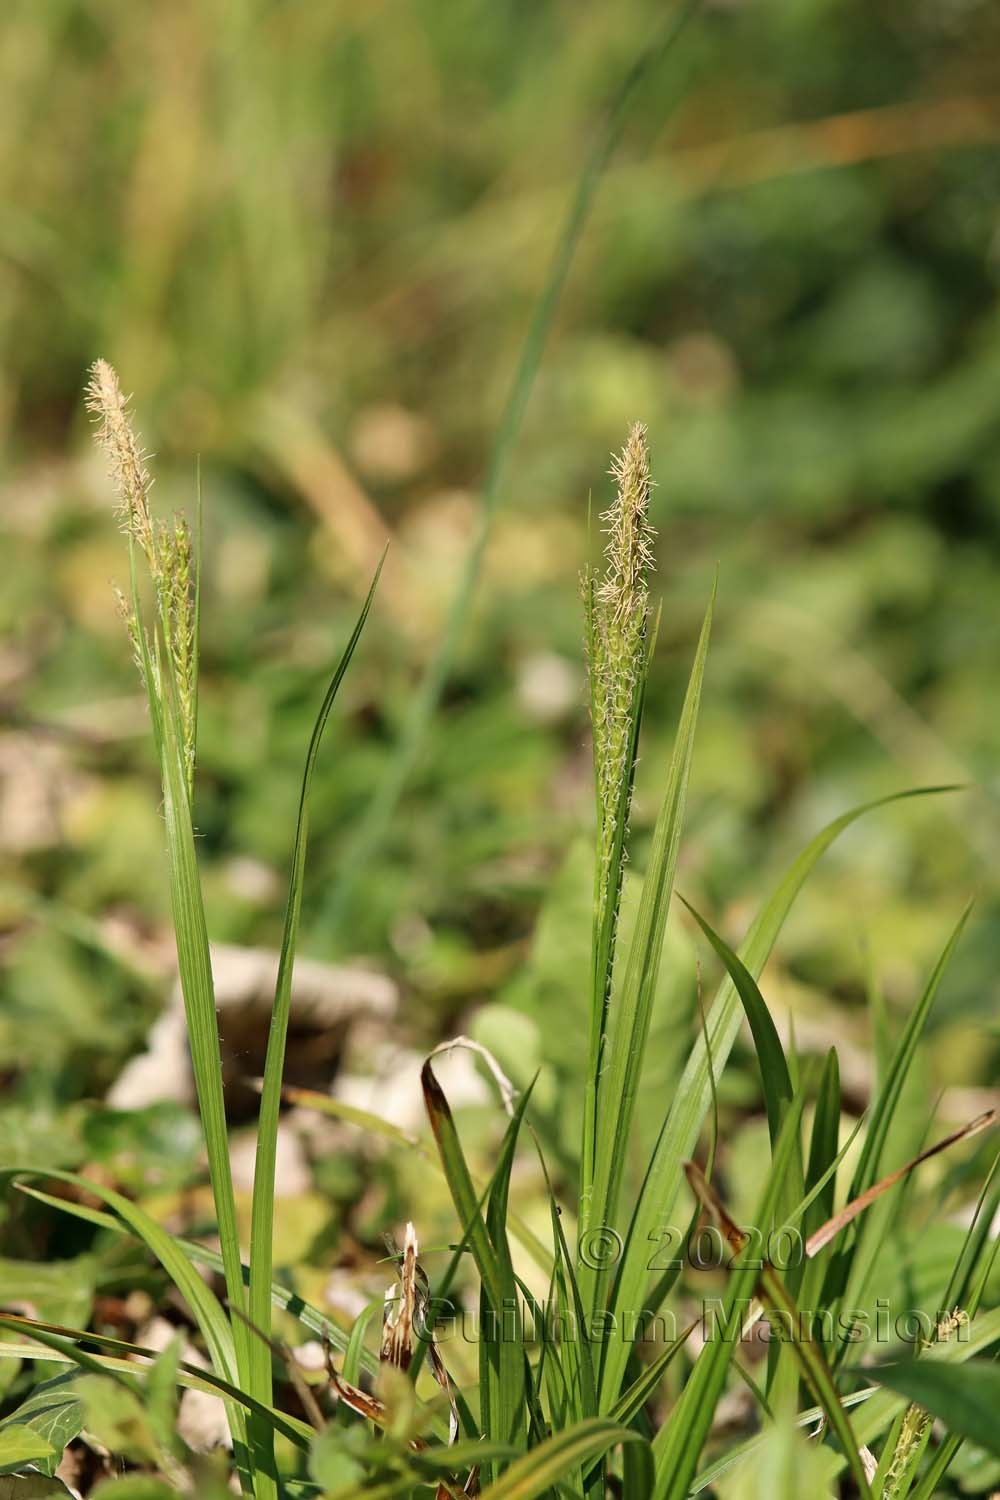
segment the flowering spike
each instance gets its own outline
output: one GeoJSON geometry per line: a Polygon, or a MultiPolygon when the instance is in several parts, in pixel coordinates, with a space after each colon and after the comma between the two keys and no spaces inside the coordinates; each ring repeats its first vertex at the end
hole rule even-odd
{"type": "Polygon", "coordinates": [[[86,395],[86,407],[98,421],[97,438],[109,461],[109,469],[125,531],[142,547],[155,578],[157,571],[157,549],[149,503],[149,493],[152,483],[147,466],[147,458],[131,420],[127,399],[123,394],[115,371],[107,361],[99,359],[92,365],[86,395]]]}
{"type": "Polygon", "coordinates": [[[598,580],[588,574],[584,583],[589,612],[589,662],[600,841],[600,894],[602,905],[613,893],[607,888],[616,846],[624,851],[624,830],[628,817],[640,688],[643,676],[649,601],[647,578],[653,566],[652,541],[655,534],[647,519],[651,485],[645,425],[635,423],[622,450],[613,460],[611,471],[617,482],[616,499],[602,515],[606,537],[604,571],[598,580]]]}

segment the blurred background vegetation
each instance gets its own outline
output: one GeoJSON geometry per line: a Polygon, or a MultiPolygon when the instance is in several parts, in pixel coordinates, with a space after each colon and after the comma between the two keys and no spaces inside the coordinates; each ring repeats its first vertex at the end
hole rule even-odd
{"type": "MultiPolygon", "coordinates": [[[[583,236],[500,500],[472,610],[435,721],[382,847],[351,874],[352,901],[335,899],[364,810],[391,767],[401,725],[437,644],[473,537],[495,427],[582,161],[619,83],[662,15],[656,0],[326,4],[308,0],[7,0],[0,32],[0,412],[3,549],[0,774],[3,1156],[112,1157],[122,1143],[88,1111],[144,1036],[167,985],[171,956],[161,829],[145,713],[109,585],[127,566],[80,398],[87,365],[99,354],[117,365],[156,465],[158,504],[192,509],[200,456],[205,502],[203,725],[197,811],[214,934],[233,944],[276,943],[299,779],[312,716],[386,538],[392,546],[370,625],[337,707],[317,780],[302,951],[320,960],[366,959],[401,985],[399,1034],[417,1048],[455,1030],[475,1004],[497,1049],[561,1067],[587,944],[585,867],[572,851],[591,814],[578,572],[588,554],[587,513],[608,503],[608,456],[637,417],[651,429],[663,612],[634,819],[649,826],[701,612],[718,563],[721,590],[679,886],[736,940],[767,882],[825,820],[861,800],[920,783],[969,782],[974,789],[887,810],[859,824],[826,859],[784,934],[764,992],[808,1047],[839,1038],[865,1092],[871,984],[902,1014],[968,896],[978,912],[937,1007],[923,1092],[995,1082],[1000,948],[996,574],[1000,551],[1000,12],[984,0],[719,0],[706,4],[638,91],[583,236]]],[[[128,1160],[187,1161],[197,1142],[148,1122],[128,1160]]]]}

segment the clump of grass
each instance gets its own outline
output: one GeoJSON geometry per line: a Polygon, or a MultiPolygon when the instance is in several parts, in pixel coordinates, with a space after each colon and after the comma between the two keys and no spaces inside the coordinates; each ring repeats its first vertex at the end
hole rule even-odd
{"type": "MultiPolygon", "coordinates": [[[[72,1202],[29,1186],[44,1203],[145,1243],[184,1297],[212,1362],[208,1372],[183,1364],[174,1349],[141,1377],[121,1357],[144,1352],[112,1339],[6,1316],[0,1326],[115,1387],[93,1407],[122,1439],[122,1455],[178,1490],[196,1491],[198,1464],[170,1430],[179,1385],[212,1390],[225,1399],[239,1484],[247,1495],[357,1497],[557,1497],[677,1500],[775,1468],[774,1500],[802,1500],[801,1472],[815,1493],[854,1493],[866,1500],[928,1500],[967,1438],[997,1451],[982,1402],[997,1386],[1000,1310],[980,1310],[997,1248],[989,1229],[1000,1202],[995,1162],[938,1302],[948,1311],[907,1364],[861,1366],[850,1335],[855,1311],[879,1292],[883,1246],[904,1220],[903,1187],[924,1162],[993,1124],[992,1111],[912,1156],[899,1102],[938,988],[967,918],[964,912],[884,1065],[845,1199],[837,1208],[842,1102],[836,1052],[811,1067],[783,1048],[758,980],[798,891],[836,835],[880,802],[846,812],[816,836],[763,903],[738,953],[692,908],[688,908],[726,973],[631,1193],[635,1106],[648,1060],[649,1023],[678,860],[712,618],[710,598],[695,653],[627,952],[618,953],[617,920],[629,847],[632,784],[651,654],[650,460],[644,428],[635,425],[613,467],[618,493],[607,512],[605,563],[584,578],[596,795],[590,1049],[579,1087],[586,1105],[576,1193],[555,1193],[529,1088],[515,1098],[498,1068],[507,1125],[489,1181],[477,1179],[430,1056],[421,1079],[439,1165],[457,1214],[457,1243],[434,1285],[419,1264],[415,1227],[407,1225],[398,1290],[384,1308],[381,1340],[373,1346],[370,1308],[347,1337],[273,1280],[275,1145],[307,840],[310,783],[325,725],[369,611],[377,576],[320,708],[306,758],[262,1095],[248,1265],[241,1257],[229,1160],[207,930],[194,841],[192,805],[197,730],[198,530],[153,515],[147,462],[113,370],[99,362],[87,395],[108,457],[132,564],[130,591],[119,598],[146,691],[162,784],[177,953],[221,1249],[171,1237],[144,1211],[111,1188],[68,1173],[33,1173],[74,1185],[72,1202]],[[756,1052],[771,1151],[754,1225],[740,1225],[695,1155],[743,1017],[756,1052]],[[697,1272],[679,1260],[659,1268],[649,1254],[693,1210],[719,1228],[726,1274],[710,1335],[692,1347],[688,1327],[641,1359],[628,1328],[697,1293],[697,1272]],[[330,1344],[330,1385],[347,1420],[336,1423],[288,1365],[305,1420],[274,1387],[272,1306],[279,1305],[330,1344]],[[470,1389],[455,1387],[433,1324],[470,1262],[480,1288],[479,1377],[470,1389]],[[529,1129],[548,1184],[551,1232],[546,1240],[521,1223],[512,1202],[512,1175],[524,1128],[529,1129]],[[751,1389],[761,1431],[720,1451],[712,1432],[720,1399],[735,1377],[751,1389]],[[763,1318],[771,1330],[764,1372],[748,1369],[741,1333],[763,1318]],[[544,1306],[525,1286],[521,1254],[529,1254],[549,1284],[544,1306]],[[198,1273],[197,1266],[223,1272],[225,1304],[198,1273]],[[780,1264],[773,1246],[791,1242],[802,1256],[780,1264]],[[143,560],[152,600],[145,608],[136,565],[143,560]],[[948,1426],[934,1447],[933,1415],[948,1426]]],[[[388,1121],[295,1090],[296,1103],[325,1109],[413,1150],[388,1121]]]]}

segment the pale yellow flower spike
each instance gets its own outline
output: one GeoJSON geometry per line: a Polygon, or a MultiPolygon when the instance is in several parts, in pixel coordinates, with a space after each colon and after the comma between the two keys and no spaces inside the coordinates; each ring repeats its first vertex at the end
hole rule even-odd
{"type": "Polygon", "coordinates": [[[98,421],[97,438],[109,461],[109,469],[125,531],[141,546],[155,578],[158,571],[154,532],[148,496],[152,485],[146,462],[146,456],[130,418],[127,399],[123,394],[115,371],[107,361],[97,360],[91,368],[86,394],[86,406],[98,421]]]}

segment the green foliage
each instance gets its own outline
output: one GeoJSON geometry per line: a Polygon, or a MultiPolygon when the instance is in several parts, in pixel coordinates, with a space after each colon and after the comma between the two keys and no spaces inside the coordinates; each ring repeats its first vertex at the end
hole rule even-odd
{"type": "Polygon", "coordinates": [[[37,1384],[27,1398],[0,1423],[0,1437],[18,1446],[25,1434],[31,1433],[38,1441],[38,1451],[33,1453],[24,1448],[14,1459],[3,1461],[11,1467],[22,1467],[28,1461],[43,1474],[53,1475],[65,1446],[80,1432],[85,1414],[71,1374],[62,1374],[37,1384]]]}
{"type": "Polygon", "coordinates": [[[5,135],[31,148],[0,154],[4,200],[0,428],[12,436],[4,668],[4,926],[0,1164],[5,1174],[0,1352],[0,1500],[68,1493],[52,1476],[67,1442],[112,1448],[122,1500],[243,1492],[282,1499],[472,1493],[588,1500],[718,1494],[917,1496],[994,1487],[998,1163],[954,1133],[947,1158],[921,1150],[995,1072],[995,807],[988,791],[887,811],[900,786],[974,781],[994,763],[992,576],[998,485],[992,119],[975,80],[996,49],[978,8],[923,7],[903,29],[884,7],[706,11],[663,61],[691,7],[515,13],[290,6],[44,7],[13,0],[0,56],[5,135]],[[423,1071],[430,1132],[282,1081],[294,1062],[293,969],[300,936],[311,953],[373,952],[402,982],[407,1043],[430,1050],[475,1001],[471,1031],[515,1083],[504,1134],[493,1105],[452,1095],[445,1067],[423,1071]],[[113,540],[71,455],[79,369],[111,347],[148,404],[162,486],[151,506],[149,465],[110,367],[96,366],[93,390],[134,566],[122,610],[146,695],[161,805],[132,746],[147,729],[102,622],[113,540]],[[263,1076],[252,1195],[234,1176],[238,1136],[209,946],[212,933],[281,955],[265,1050],[237,1070],[263,1076]],[[173,922],[197,1104],[111,1111],[99,1100],[147,1029],[164,978],[163,922],[173,922]],[[440,1333],[388,1361],[377,1339],[384,1228],[414,1219],[423,1257],[388,1317],[440,1306],[440,1333]],[[579,500],[637,410],[658,436],[652,462],[635,427],[616,470],[606,570],[589,567],[579,500]],[[578,837],[582,678],[569,578],[583,566],[595,767],[593,847],[578,837]],[[182,1392],[223,1399],[232,1447],[202,1461],[178,1437],[182,1392]],[[207,647],[201,650],[201,530],[169,515],[195,449],[206,456],[207,647]],[[283,1202],[278,1119],[283,1104],[328,1117],[299,1136],[313,1187],[283,1202]],[[384,530],[394,534],[378,610],[336,716],[329,715],[368,615],[384,530]],[[139,1325],[156,1306],[184,1325],[151,1364],[139,1325]],[[664,620],[651,628],[652,527],[663,532],[664,620]],[[336,1376],[302,1375],[287,1345],[327,1345],[336,1376]],[[702,1342],[690,1312],[709,1300],[731,1335],[702,1342]],[[970,885],[981,888],[976,924],[941,933],[970,885]],[[479,1298],[478,1333],[448,1340],[448,1316],[479,1298]],[[364,1313],[324,1300],[346,1265],[364,1313]],[[725,974],[702,1018],[700,960],[725,974]],[[883,1303],[918,1321],[876,1332],[883,1303]],[[56,477],[17,471],[51,447],[56,477]],[[724,583],[705,677],[718,554],[724,583]],[[333,636],[349,642],[323,699],[333,636]],[[625,1332],[634,1317],[655,1325],[649,1345],[625,1332]],[[292,856],[283,923],[277,873],[292,856]]]}
{"type": "MultiPolygon", "coordinates": [[[[784,1046],[757,980],[801,888],[836,837],[894,795],[836,818],[807,846],[761,909],[739,954],[685,902],[727,973],[710,1015],[679,1050],[674,1098],[661,1117],[631,1195],[626,1165],[644,1140],[635,1115],[646,1071],[702,692],[714,596],[705,616],[641,885],[620,942],[634,772],[647,687],[648,462],[643,431],[635,428],[620,462],[605,575],[586,584],[597,800],[590,961],[589,1045],[567,1077],[585,1097],[572,1248],[546,1158],[548,1144],[567,1149],[546,1108],[532,1112],[533,1080],[515,1092],[483,1045],[467,1042],[485,1059],[511,1118],[488,1182],[481,1186],[431,1059],[422,1066],[423,1099],[461,1236],[432,1300],[410,1225],[402,1259],[397,1311],[387,1304],[378,1365],[365,1347],[371,1307],[346,1339],[343,1373],[330,1375],[344,1408],[366,1422],[329,1425],[315,1396],[291,1379],[318,1433],[309,1446],[309,1480],[325,1495],[409,1496],[428,1481],[444,1496],[480,1483],[493,1499],[561,1493],[602,1500],[610,1474],[646,1500],[687,1500],[735,1368],[774,1428],[712,1471],[776,1462],[786,1489],[803,1465],[826,1486],[836,1471],[788,1425],[802,1387],[812,1393],[857,1493],[870,1500],[904,1496],[919,1478],[933,1414],[954,1414],[966,1379],[972,1398],[932,1460],[944,1472],[967,1436],[982,1443],[992,1366],[933,1364],[933,1354],[886,1367],[884,1383],[912,1397],[910,1407],[872,1400],[852,1418],[840,1385],[855,1368],[854,1330],[873,1285],[885,1289],[882,1253],[901,1227],[908,1173],[993,1120],[986,1115],[887,1174],[888,1157],[909,1140],[901,1101],[965,912],[894,1047],[882,1036],[883,1065],[844,1207],[836,1209],[841,1094],[836,1052],[808,1070],[784,1046]],[[743,1230],[692,1160],[711,1107],[710,1173],[718,1147],[719,1077],[736,1042],[742,1006],[757,1057],[771,1149],[750,1230],[743,1230]],[[681,1259],[661,1266],[646,1249],[668,1235],[682,1169],[717,1231],[724,1282],[699,1351],[686,1354],[687,1332],[638,1362],[628,1320],[657,1318],[695,1271],[696,1211],[681,1259]],[[467,1255],[479,1278],[478,1379],[468,1392],[452,1384],[437,1341],[438,1314],[467,1255]],[[516,1217],[510,1200],[522,1126],[535,1136],[549,1213],[551,1246],[516,1217]],[[744,1333],[762,1316],[773,1341],[763,1388],[744,1364],[744,1333]],[[416,1388],[426,1364],[452,1414],[446,1444],[437,1410],[416,1388]],[[515,1235],[549,1279],[543,1296],[529,1288],[513,1252],[515,1235]],[[683,1359],[676,1398],[662,1411],[662,1386],[683,1359]],[[373,1395],[356,1385],[364,1369],[380,1372],[373,1395]],[[863,1446],[884,1437],[874,1474],[863,1446]],[[814,1114],[807,1159],[802,1129],[807,1104],[814,1114]]],[[[138,1237],[186,1300],[213,1362],[200,1384],[224,1396],[236,1470],[246,1493],[276,1497],[282,1485],[276,1435],[301,1454],[308,1431],[273,1408],[273,1302],[335,1342],[325,1319],[274,1287],[277,1137],[304,873],[310,791],[323,731],[372,604],[377,574],[319,712],[306,759],[258,1125],[248,1270],[242,1265],[221,1084],[221,1052],[191,807],[196,711],[180,708],[197,690],[197,627],[179,648],[183,612],[197,587],[180,552],[158,545],[159,524],[148,509],[149,473],[112,371],[100,366],[93,387],[133,550],[133,588],[125,616],[148,699],[162,778],[179,965],[219,1238],[218,1254],[167,1233],[137,1202],[98,1181],[51,1167],[43,1175],[103,1205],[65,1204],[92,1226],[138,1237]],[[147,629],[134,570],[136,549],[152,566],[156,615],[147,629]],[[223,1269],[228,1297],[222,1304],[193,1267],[205,1259],[223,1269]]],[[[53,1473],[60,1445],[82,1430],[153,1482],[188,1484],[194,1456],[177,1435],[179,1387],[200,1383],[176,1336],[137,1382],[126,1357],[143,1352],[121,1339],[79,1334],[100,1352],[85,1352],[52,1317],[76,1310],[58,1302],[59,1267],[47,1264],[20,1286],[48,1299],[49,1318],[4,1319],[8,1335],[23,1331],[81,1372],[40,1387],[0,1425],[11,1471],[31,1464],[53,1473]]],[[[996,1193],[991,1173],[969,1228],[955,1248],[945,1290],[971,1304],[931,1323],[922,1343],[945,1347],[956,1331],[973,1332],[993,1260],[984,1226],[996,1193]]],[[[293,1088],[288,1096],[423,1156],[422,1144],[371,1112],[293,1088]]],[[[89,1122],[90,1138],[113,1142],[123,1123],[110,1116],[89,1122]]],[[[28,1187],[31,1199],[61,1208],[50,1192],[28,1187]]]]}

